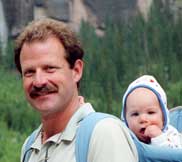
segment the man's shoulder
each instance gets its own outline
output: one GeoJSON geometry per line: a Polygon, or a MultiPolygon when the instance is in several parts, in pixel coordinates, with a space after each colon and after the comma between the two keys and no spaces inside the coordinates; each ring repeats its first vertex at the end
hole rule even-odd
{"type": "Polygon", "coordinates": [[[119,118],[115,117],[109,117],[105,118],[99,121],[96,125],[94,131],[97,134],[113,134],[113,135],[118,137],[119,134],[127,134],[127,136],[130,136],[129,131],[127,127],[125,125],[119,118]]]}
{"type": "Polygon", "coordinates": [[[106,114],[106,117],[103,118],[97,122],[91,136],[89,147],[89,155],[88,159],[93,159],[89,161],[95,160],[93,161],[97,161],[95,159],[97,156],[97,152],[100,152],[101,156],[101,157],[97,159],[104,161],[109,161],[113,160],[113,156],[117,161],[138,161],[137,151],[128,129],[125,125],[119,118],[112,116],[106,114]],[[102,160],[102,155],[104,155],[104,157],[102,160]],[[108,152],[109,149],[109,154],[108,152]]]}

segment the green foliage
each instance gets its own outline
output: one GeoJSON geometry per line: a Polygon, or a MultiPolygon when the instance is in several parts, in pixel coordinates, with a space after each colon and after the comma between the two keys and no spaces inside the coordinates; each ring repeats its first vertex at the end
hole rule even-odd
{"type": "Polygon", "coordinates": [[[167,89],[168,99],[168,105],[169,107],[178,106],[181,104],[182,98],[182,81],[180,80],[175,83],[169,84],[169,88],[167,89]]]}
{"type": "Polygon", "coordinates": [[[14,59],[13,51],[14,43],[12,40],[9,40],[7,46],[5,50],[4,48],[5,54],[0,56],[0,65],[4,68],[12,69],[15,68],[14,59]]]}
{"type": "Polygon", "coordinates": [[[1,91],[0,96],[0,107],[1,109],[0,120],[5,122],[9,128],[19,131],[24,133],[29,132],[36,127],[39,123],[38,117],[34,111],[33,113],[33,111],[27,103],[24,96],[23,90],[21,84],[21,80],[20,76],[13,71],[8,71],[1,69],[0,72],[0,76],[2,76],[0,79],[0,87],[1,91]]]}
{"type": "Polygon", "coordinates": [[[20,133],[12,130],[7,127],[6,123],[0,121],[0,129],[1,127],[0,136],[0,148],[1,146],[0,153],[0,162],[12,162],[10,161],[19,162],[20,160],[20,154],[22,145],[26,137],[25,134],[20,133]]]}
{"type": "Polygon", "coordinates": [[[119,23],[114,23],[110,20],[106,22],[106,28],[104,37],[97,37],[94,31],[94,29],[87,24],[82,23],[82,28],[80,34],[81,39],[85,48],[85,60],[86,64],[84,73],[84,77],[81,86],[81,91],[88,100],[93,102],[94,105],[97,110],[112,113],[119,116],[121,105],[122,96],[129,83],[141,75],[146,74],[150,74],[155,76],[162,86],[167,92],[172,92],[175,99],[171,100],[169,99],[171,107],[182,104],[178,98],[177,100],[178,91],[172,90],[175,89],[176,82],[182,79],[181,71],[182,57],[181,53],[182,43],[182,20],[174,21],[173,15],[169,8],[156,0],[151,9],[151,13],[147,22],[140,15],[127,24],[119,23]]]}
{"type": "MultiPolygon", "coordinates": [[[[97,111],[107,112],[115,115],[120,116],[122,96],[128,85],[132,81],[142,74],[150,74],[155,76],[167,93],[168,99],[168,106],[172,107],[181,105],[182,97],[182,67],[181,69],[182,61],[182,18],[175,22],[174,23],[172,13],[163,5],[161,10],[161,5],[158,0],[155,0],[155,5],[152,7],[148,22],[146,21],[140,16],[135,18],[128,24],[117,22],[119,23],[114,23],[110,20],[106,22],[105,36],[99,38],[92,27],[87,24],[83,23],[79,34],[85,50],[85,62],[84,75],[81,84],[81,94],[85,96],[85,100],[91,102],[97,111]]],[[[0,126],[1,130],[0,135],[0,144],[2,149],[0,151],[0,161],[7,162],[14,161],[19,162],[20,148],[26,135],[38,126],[40,122],[38,115],[30,106],[25,99],[21,84],[21,77],[14,71],[13,56],[13,42],[10,41],[7,50],[7,56],[1,57],[0,62],[1,63],[0,70],[0,87],[1,91],[0,96],[0,107],[1,111],[0,118],[0,126]]]]}

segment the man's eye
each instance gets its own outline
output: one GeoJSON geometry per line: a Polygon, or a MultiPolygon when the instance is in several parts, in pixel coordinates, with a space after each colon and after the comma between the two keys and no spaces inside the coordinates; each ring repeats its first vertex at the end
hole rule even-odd
{"type": "Polygon", "coordinates": [[[56,67],[50,66],[49,66],[47,68],[46,66],[46,71],[51,73],[52,71],[53,73],[56,69],[56,67]]]}
{"type": "Polygon", "coordinates": [[[32,70],[28,70],[24,72],[23,75],[23,76],[28,77],[32,76],[34,73],[34,71],[32,70]]]}

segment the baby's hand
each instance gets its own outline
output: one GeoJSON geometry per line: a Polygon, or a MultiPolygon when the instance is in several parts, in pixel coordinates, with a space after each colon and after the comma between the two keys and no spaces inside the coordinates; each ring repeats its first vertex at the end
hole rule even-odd
{"type": "Polygon", "coordinates": [[[149,137],[152,138],[153,138],[160,135],[162,132],[160,128],[158,126],[154,125],[149,125],[145,130],[144,135],[149,137]]]}

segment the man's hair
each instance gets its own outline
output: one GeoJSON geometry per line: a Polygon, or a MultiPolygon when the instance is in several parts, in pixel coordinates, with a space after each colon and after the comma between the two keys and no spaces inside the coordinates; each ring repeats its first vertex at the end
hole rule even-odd
{"type": "Polygon", "coordinates": [[[19,72],[22,73],[22,71],[20,61],[20,54],[22,47],[24,43],[31,43],[34,41],[43,41],[47,39],[52,36],[56,37],[64,47],[66,52],[66,56],[65,57],[68,62],[70,66],[70,68],[73,68],[76,60],[79,59],[83,60],[82,59],[84,54],[84,52],[79,41],[76,36],[74,32],[69,29],[66,25],[59,21],[48,18],[45,19],[37,20],[31,22],[22,32],[18,37],[15,42],[15,47],[14,51],[15,57],[15,64],[19,72]]]}

